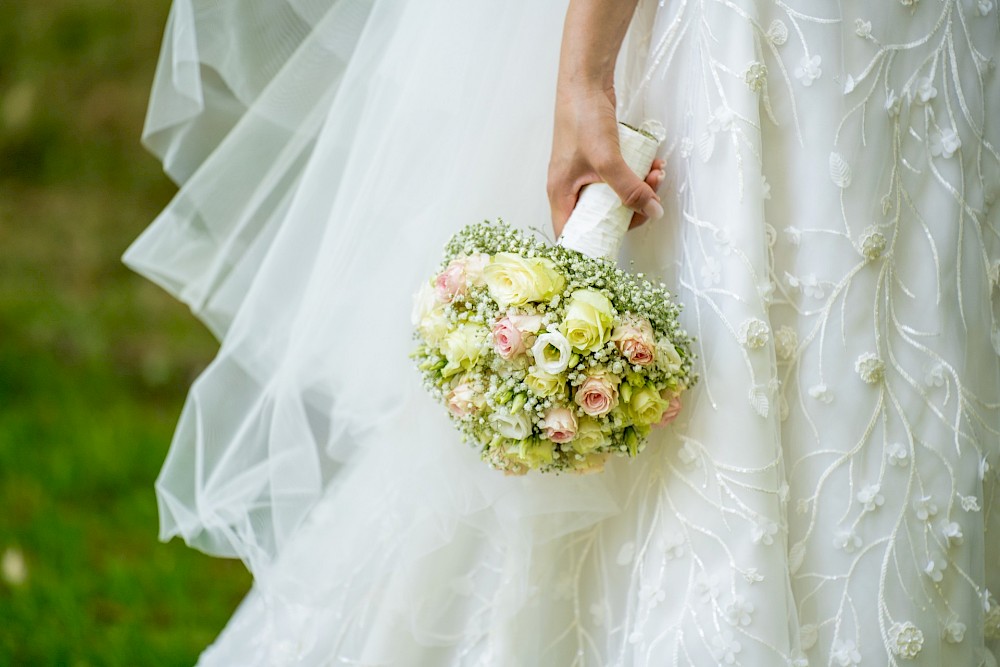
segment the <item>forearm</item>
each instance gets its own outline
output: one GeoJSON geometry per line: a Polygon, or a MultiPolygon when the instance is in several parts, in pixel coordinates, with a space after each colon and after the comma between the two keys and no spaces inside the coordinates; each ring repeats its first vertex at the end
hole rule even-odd
{"type": "Polygon", "coordinates": [[[634,0],[571,0],[566,17],[561,48],[558,86],[561,91],[586,89],[608,90],[612,88],[616,59],[638,1],[634,0]]]}
{"type": "Polygon", "coordinates": [[[663,211],[655,191],[664,178],[662,161],[655,161],[646,181],[636,175],[622,158],[619,144],[614,81],[615,63],[639,0],[570,0],[563,31],[558,77],[552,154],[550,159],[547,188],[552,214],[554,232],[557,237],[577,202],[581,189],[591,183],[606,182],[626,206],[636,212],[632,224],[640,224],[644,219],[661,217],[663,211]]]}

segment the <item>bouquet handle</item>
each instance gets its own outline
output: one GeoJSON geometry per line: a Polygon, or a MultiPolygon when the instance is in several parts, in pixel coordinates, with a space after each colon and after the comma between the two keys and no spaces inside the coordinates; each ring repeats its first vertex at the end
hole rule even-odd
{"type": "MultiPolygon", "coordinates": [[[[558,245],[576,250],[589,257],[614,259],[618,255],[619,249],[634,212],[623,205],[611,187],[604,183],[594,183],[583,188],[577,203],[566,224],[558,241],[558,245]]],[[[649,170],[665,134],[664,128],[657,121],[646,121],[638,129],[619,122],[619,140],[623,157],[628,165],[640,178],[644,178],[649,170]]]]}

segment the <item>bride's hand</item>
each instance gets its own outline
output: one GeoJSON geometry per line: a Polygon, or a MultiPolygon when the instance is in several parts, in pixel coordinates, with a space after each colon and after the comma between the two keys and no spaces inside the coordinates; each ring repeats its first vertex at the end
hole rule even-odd
{"type": "Polygon", "coordinates": [[[622,158],[620,151],[613,89],[586,91],[582,90],[566,91],[560,89],[557,100],[553,148],[549,166],[547,189],[555,235],[558,238],[579,197],[582,188],[590,183],[605,182],[614,190],[626,207],[635,211],[630,228],[661,216],[663,211],[657,191],[665,177],[664,160],[656,159],[644,180],[635,175],[622,158]]]}
{"type": "Polygon", "coordinates": [[[607,183],[626,206],[636,212],[631,226],[642,224],[646,219],[659,217],[664,213],[656,190],[664,180],[663,161],[657,160],[644,180],[635,175],[622,158],[619,145],[613,77],[616,58],[636,5],[636,0],[571,0],[564,25],[557,89],[553,147],[549,167],[547,188],[555,234],[558,238],[584,186],[597,182],[607,183]]]}

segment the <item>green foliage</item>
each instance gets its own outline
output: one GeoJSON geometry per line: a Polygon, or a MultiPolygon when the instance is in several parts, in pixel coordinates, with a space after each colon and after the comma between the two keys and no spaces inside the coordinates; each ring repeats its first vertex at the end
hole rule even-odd
{"type": "Polygon", "coordinates": [[[120,254],[172,195],[173,187],[139,145],[139,133],[168,2],[57,0],[35,3],[0,3],[0,278],[0,538],[0,555],[11,550],[24,555],[25,579],[18,585],[0,576],[0,665],[190,665],[219,631],[250,583],[241,563],[207,558],[178,543],[159,544],[153,482],[166,452],[187,386],[215,351],[215,343],[185,309],[119,263],[120,254]]]}

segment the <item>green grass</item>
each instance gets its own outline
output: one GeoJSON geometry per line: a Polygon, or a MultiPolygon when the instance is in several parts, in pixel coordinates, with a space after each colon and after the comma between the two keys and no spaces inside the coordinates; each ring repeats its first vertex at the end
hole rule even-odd
{"type": "Polygon", "coordinates": [[[0,551],[13,549],[23,553],[27,576],[19,586],[0,579],[0,665],[189,665],[220,630],[250,583],[241,563],[208,558],[177,543],[159,544],[153,482],[164,457],[188,385],[217,349],[214,341],[184,308],[120,264],[119,255],[173,194],[173,187],[139,145],[139,134],[168,2],[141,0],[57,0],[35,3],[0,3],[0,260],[0,551]]]}

